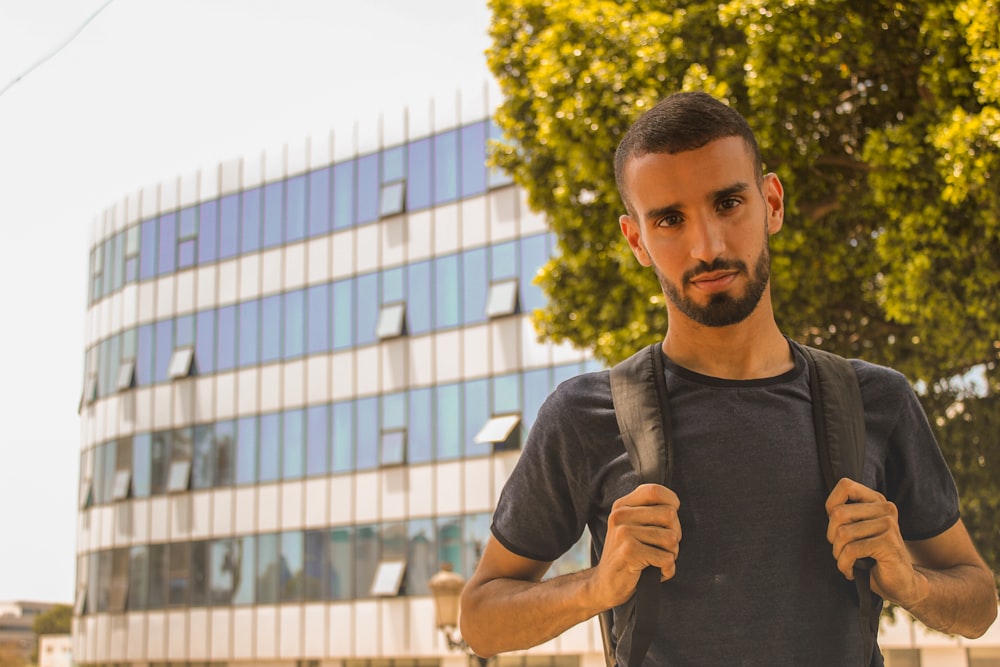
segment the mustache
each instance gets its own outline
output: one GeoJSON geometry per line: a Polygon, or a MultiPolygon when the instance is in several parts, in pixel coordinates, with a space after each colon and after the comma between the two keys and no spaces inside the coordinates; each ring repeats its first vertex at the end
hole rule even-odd
{"type": "Polygon", "coordinates": [[[700,261],[698,265],[687,270],[682,276],[682,280],[686,283],[703,274],[717,271],[732,270],[743,272],[747,272],[747,266],[743,261],[736,259],[729,259],[717,258],[710,262],[700,261]]]}

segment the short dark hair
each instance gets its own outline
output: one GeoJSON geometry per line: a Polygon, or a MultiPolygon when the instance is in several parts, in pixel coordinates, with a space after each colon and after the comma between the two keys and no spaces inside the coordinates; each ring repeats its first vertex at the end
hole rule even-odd
{"type": "Polygon", "coordinates": [[[653,153],[666,153],[673,154],[698,149],[715,140],[735,136],[743,138],[750,150],[755,167],[758,185],[762,178],[762,160],[756,139],[746,120],[735,110],[709,94],[701,92],[679,92],[666,97],[637,119],[626,133],[616,150],[614,163],[616,182],[621,197],[630,214],[634,214],[629,203],[624,182],[624,171],[629,160],[653,153]]]}

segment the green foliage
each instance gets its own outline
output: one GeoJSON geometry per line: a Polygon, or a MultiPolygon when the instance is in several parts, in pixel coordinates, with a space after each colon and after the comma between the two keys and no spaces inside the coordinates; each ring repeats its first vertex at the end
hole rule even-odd
{"type": "Polygon", "coordinates": [[[785,186],[787,210],[785,227],[772,240],[773,297],[781,328],[794,339],[898,368],[914,381],[940,388],[924,399],[961,486],[968,520],[995,567],[1000,546],[996,508],[1000,505],[1000,466],[996,464],[997,382],[982,399],[964,399],[961,419],[944,414],[959,396],[939,382],[984,367],[995,377],[1000,349],[1000,32],[1000,0],[714,0],[491,0],[493,42],[488,61],[506,97],[496,116],[507,140],[495,147],[494,158],[526,189],[531,206],[546,213],[561,250],[537,278],[550,302],[535,318],[541,336],[591,350],[609,363],[662,336],[667,326],[663,298],[652,272],[639,267],[621,237],[617,220],[623,209],[614,186],[612,155],[627,126],[661,97],[676,90],[704,90],[725,99],[747,117],[758,136],[767,170],[777,172],[785,186]]]}
{"type": "Polygon", "coordinates": [[[71,623],[73,614],[73,610],[72,606],[59,604],[54,606],[47,611],[37,616],[34,620],[33,625],[33,629],[36,635],[57,634],[69,634],[71,629],[71,623]]]}

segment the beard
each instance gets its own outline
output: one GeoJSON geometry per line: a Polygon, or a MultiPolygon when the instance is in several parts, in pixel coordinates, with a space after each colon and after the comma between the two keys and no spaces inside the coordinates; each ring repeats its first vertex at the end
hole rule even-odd
{"type": "Polygon", "coordinates": [[[769,246],[766,241],[751,274],[747,269],[747,265],[740,260],[726,260],[719,258],[710,263],[702,263],[698,266],[685,272],[681,279],[683,285],[687,286],[694,277],[707,272],[725,270],[736,270],[749,276],[749,282],[743,295],[736,297],[723,293],[713,294],[706,305],[699,304],[683,293],[680,287],[666,279],[654,264],[653,268],[664,294],[675,306],[679,311],[692,320],[706,327],[724,327],[742,322],[756,309],[768,285],[770,274],[769,246]]]}

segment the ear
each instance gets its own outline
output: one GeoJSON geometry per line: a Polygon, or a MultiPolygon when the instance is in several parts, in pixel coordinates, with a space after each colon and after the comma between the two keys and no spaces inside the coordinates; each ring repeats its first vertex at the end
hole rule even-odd
{"type": "Polygon", "coordinates": [[[762,186],[763,194],[767,208],[767,227],[769,234],[773,234],[779,231],[783,225],[784,208],[783,199],[783,187],[775,173],[769,173],[764,176],[762,186]]]}
{"type": "Polygon", "coordinates": [[[647,267],[651,265],[651,261],[642,240],[638,222],[628,214],[619,217],[620,227],[623,235],[626,239],[634,255],[640,264],[647,267]]]}

